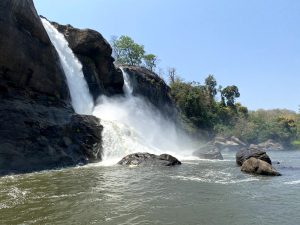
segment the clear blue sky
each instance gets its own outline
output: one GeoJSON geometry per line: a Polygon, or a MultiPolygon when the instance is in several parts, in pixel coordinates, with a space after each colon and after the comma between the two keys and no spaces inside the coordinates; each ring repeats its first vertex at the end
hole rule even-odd
{"type": "Polygon", "coordinates": [[[136,42],[144,45],[147,52],[157,54],[160,60],[159,68],[176,67],[179,75],[189,82],[193,80],[202,82],[208,74],[214,74],[219,84],[223,86],[234,84],[239,87],[241,94],[239,101],[250,109],[266,108],[285,108],[297,111],[300,104],[300,0],[294,0],[142,0],[34,0],[38,13],[45,16],[49,19],[64,24],[70,24],[76,27],[96,29],[109,41],[112,35],[127,35],[133,38],[136,42]]]}

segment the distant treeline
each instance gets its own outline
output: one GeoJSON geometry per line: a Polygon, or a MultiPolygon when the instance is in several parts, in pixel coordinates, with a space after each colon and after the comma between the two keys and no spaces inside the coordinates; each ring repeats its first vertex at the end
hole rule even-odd
{"type": "MultiPolygon", "coordinates": [[[[300,149],[300,115],[293,111],[276,109],[274,110],[264,110],[250,111],[244,106],[243,106],[235,100],[241,96],[238,87],[234,85],[228,86],[224,88],[218,85],[216,80],[213,75],[208,75],[203,84],[196,82],[186,82],[177,75],[175,68],[167,68],[168,83],[171,88],[171,94],[181,113],[181,116],[196,129],[190,132],[197,132],[197,130],[206,130],[213,136],[219,135],[226,137],[235,136],[248,143],[259,143],[272,139],[281,143],[287,147],[300,149]]],[[[121,36],[120,38],[114,37],[111,43],[113,48],[114,56],[117,64],[126,64],[130,65],[143,66],[154,72],[157,70],[158,57],[153,54],[146,54],[143,45],[136,44],[129,36],[121,36]]],[[[158,74],[162,76],[161,68],[158,74]]]]}

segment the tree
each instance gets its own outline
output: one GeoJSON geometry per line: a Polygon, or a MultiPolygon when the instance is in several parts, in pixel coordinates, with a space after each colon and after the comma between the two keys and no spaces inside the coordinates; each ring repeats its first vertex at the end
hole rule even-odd
{"type": "Polygon", "coordinates": [[[119,38],[115,37],[112,38],[112,44],[114,56],[116,60],[116,63],[119,64],[133,65],[137,66],[141,65],[143,57],[145,52],[144,50],[144,46],[136,43],[129,37],[124,35],[119,38]]]}
{"type": "Polygon", "coordinates": [[[205,80],[205,85],[209,94],[210,98],[213,99],[214,99],[215,95],[216,97],[217,91],[217,87],[216,89],[217,84],[216,80],[213,75],[209,75],[205,80]]]}
{"type": "Polygon", "coordinates": [[[157,60],[158,62],[157,56],[156,56],[153,54],[146,54],[148,55],[144,55],[144,57],[143,57],[146,68],[153,72],[157,65],[157,60]]]}
{"type": "Polygon", "coordinates": [[[237,86],[233,85],[232,86],[228,86],[221,91],[221,93],[222,103],[225,104],[225,98],[226,100],[226,105],[232,107],[234,107],[235,99],[236,98],[240,97],[240,94],[237,86]]]}
{"type": "Polygon", "coordinates": [[[170,84],[171,84],[175,83],[177,75],[176,74],[176,68],[172,67],[173,68],[168,68],[168,75],[170,84]]]}

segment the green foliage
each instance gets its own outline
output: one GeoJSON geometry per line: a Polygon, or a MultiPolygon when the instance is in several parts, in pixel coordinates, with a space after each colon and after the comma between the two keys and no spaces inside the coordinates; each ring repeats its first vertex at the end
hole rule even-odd
{"type": "Polygon", "coordinates": [[[205,85],[209,94],[210,98],[212,99],[216,96],[217,92],[217,87],[216,89],[217,83],[217,82],[213,75],[209,75],[205,80],[205,85]]]}
{"type": "Polygon", "coordinates": [[[234,106],[235,101],[235,97],[236,98],[240,97],[240,94],[237,86],[233,85],[232,86],[228,86],[221,91],[221,93],[222,103],[225,104],[225,102],[227,106],[232,106],[230,107],[234,106]],[[226,103],[225,101],[226,99],[226,103]]]}
{"type": "Polygon", "coordinates": [[[153,72],[154,72],[155,69],[157,65],[157,60],[158,60],[156,56],[153,54],[146,54],[148,55],[144,55],[143,57],[145,65],[146,68],[153,72]]]}
{"type": "Polygon", "coordinates": [[[136,43],[129,37],[124,35],[119,38],[114,37],[112,40],[112,45],[117,65],[118,64],[134,65],[136,66],[141,65],[145,52],[144,50],[144,46],[136,43]]]}

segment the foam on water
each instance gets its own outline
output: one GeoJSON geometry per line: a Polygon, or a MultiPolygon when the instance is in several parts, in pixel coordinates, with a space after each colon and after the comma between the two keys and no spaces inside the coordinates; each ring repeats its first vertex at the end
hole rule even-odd
{"type": "Polygon", "coordinates": [[[300,184],[300,180],[297,180],[293,181],[285,182],[285,184],[291,185],[295,185],[300,184]]]}

